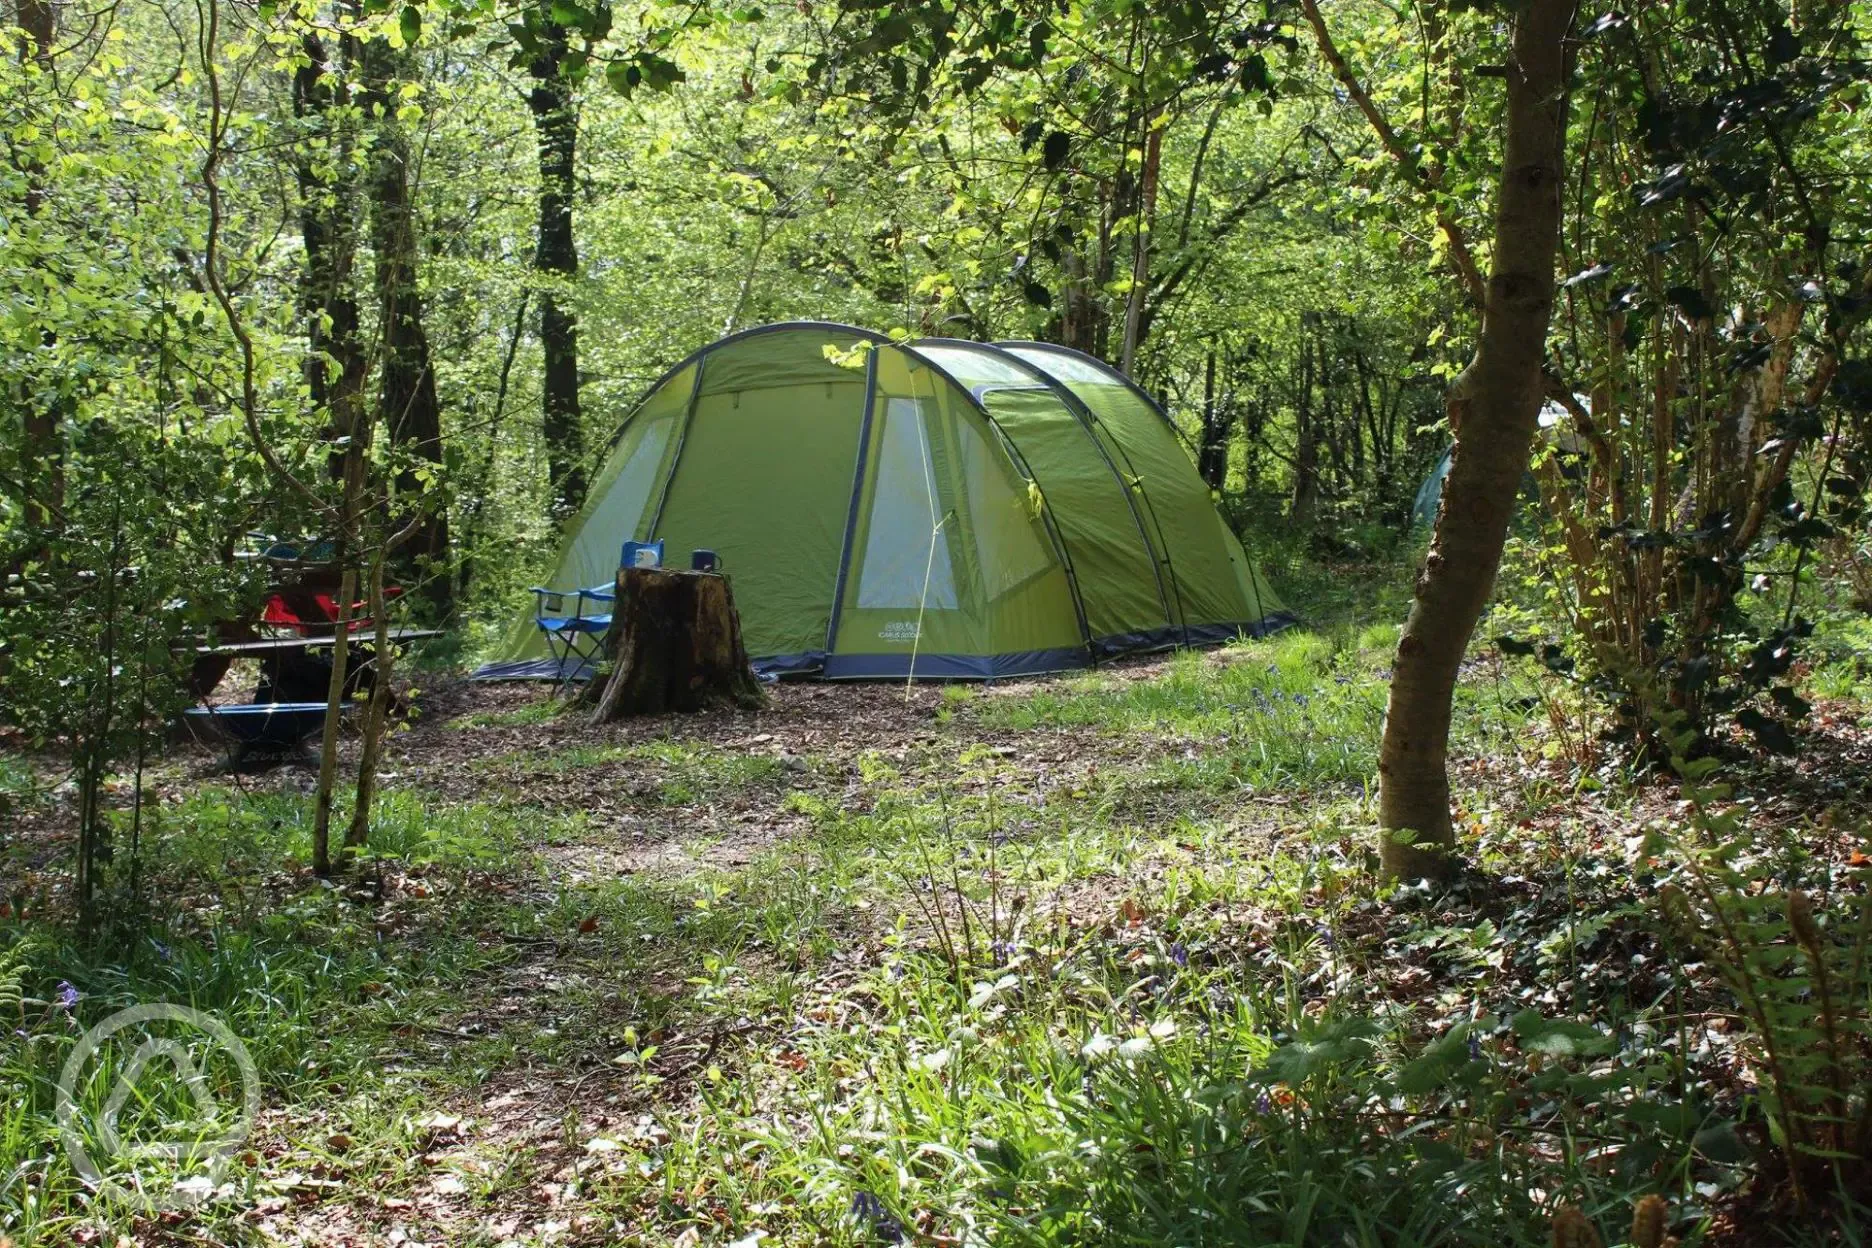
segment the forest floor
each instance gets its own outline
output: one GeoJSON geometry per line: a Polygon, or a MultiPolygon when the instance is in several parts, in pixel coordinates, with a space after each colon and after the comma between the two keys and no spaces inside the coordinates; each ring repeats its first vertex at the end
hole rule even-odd
{"type": "MultiPolygon", "coordinates": [[[[780,685],[769,709],[593,727],[532,688],[433,682],[389,750],[368,854],[337,884],[308,873],[310,771],[230,776],[213,750],[182,747],[146,773],[138,903],[108,917],[106,937],[79,943],[61,924],[73,814],[64,795],[20,811],[0,846],[0,954],[27,968],[21,1026],[0,1059],[0,1238],[25,1244],[586,1245],[611,1244],[1544,1243],[1560,1203],[1578,1204],[1615,1243],[1638,1195],[1662,1192],[1678,1235],[1741,1244],[1785,1199],[1752,1101],[1755,1051],[1712,956],[1672,929],[1657,894],[1671,862],[1723,826],[1763,888],[1863,874],[1872,786],[1872,710],[1850,677],[1809,674],[1817,710],[1802,759],[1737,769],[1719,813],[1696,807],[1676,783],[1626,777],[1592,744],[1592,721],[1492,655],[1470,665],[1459,698],[1454,767],[1468,871],[1446,890],[1390,889],[1377,881],[1371,798],[1389,633],[1303,634],[1127,664],[1076,678],[981,687],[780,685]],[[59,1150],[51,1085],[84,1024],[152,999],[188,1002],[225,1020],[258,1064],[266,1106],[214,1201],[155,1215],[88,1199],[59,1150]]],[[[1789,1237],[1820,1242],[1837,1209],[1789,1237]]]]}

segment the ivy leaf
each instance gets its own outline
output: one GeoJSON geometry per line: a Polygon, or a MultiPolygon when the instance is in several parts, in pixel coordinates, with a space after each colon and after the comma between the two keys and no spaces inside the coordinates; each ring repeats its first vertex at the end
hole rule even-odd
{"type": "Polygon", "coordinates": [[[1791,719],[1798,721],[1806,718],[1812,711],[1812,705],[1797,694],[1791,686],[1780,685],[1772,687],[1769,694],[1778,707],[1791,719]]]}
{"type": "Polygon", "coordinates": [[[1054,130],[1047,134],[1042,145],[1043,162],[1046,169],[1055,171],[1064,165],[1071,151],[1071,138],[1064,131],[1054,130]]]}
{"type": "Polygon", "coordinates": [[[1784,21],[1776,25],[1769,38],[1767,50],[1768,61],[1774,64],[1786,64],[1797,59],[1801,52],[1800,41],[1784,21]]]}
{"type": "Polygon", "coordinates": [[[1692,1140],[1693,1147],[1707,1159],[1720,1165],[1737,1165],[1750,1159],[1750,1150],[1738,1134],[1734,1121],[1725,1121],[1696,1132],[1692,1140]]]}
{"type": "Polygon", "coordinates": [[[1761,748],[1772,754],[1786,756],[1798,752],[1795,740],[1784,725],[1751,707],[1745,707],[1734,713],[1737,724],[1750,733],[1761,748]]]}
{"type": "Polygon", "coordinates": [[[1667,301],[1681,310],[1693,321],[1709,320],[1714,318],[1715,311],[1703,294],[1697,288],[1685,285],[1669,287],[1664,293],[1667,301]]]}
{"type": "Polygon", "coordinates": [[[1351,1018],[1331,1025],[1307,1037],[1291,1041],[1276,1049],[1265,1061],[1263,1069],[1273,1079],[1292,1085],[1299,1085],[1340,1065],[1361,1059],[1369,1054],[1379,1029],[1370,1019],[1351,1018]]]}
{"type": "Polygon", "coordinates": [[[1552,1057],[1587,1056],[1609,1051],[1613,1043],[1612,1038],[1590,1026],[1570,1020],[1545,1018],[1538,1011],[1530,1009],[1517,1013],[1511,1021],[1511,1027],[1524,1049],[1540,1052],[1552,1057]]]}
{"type": "Polygon", "coordinates": [[[1427,1095],[1442,1086],[1454,1076],[1470,1072],[1465,1069],[1473,1065],[1478,1071],[1486,1065],[1480,1060],[1470,1056],[1469,1038],[1473,1024],[1461,1023],[1424,1049],[1422,1053],[1403,1067],[1396,1077],[1397,1090],[1406,1095],[1427,1095]]]}

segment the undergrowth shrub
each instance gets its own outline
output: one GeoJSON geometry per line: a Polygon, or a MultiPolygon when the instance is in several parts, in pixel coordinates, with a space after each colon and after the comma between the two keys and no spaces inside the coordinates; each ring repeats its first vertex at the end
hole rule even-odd
{"type": "MultiPolygon", "coordinates": [[[[1695,736],[1678,729],[1675,759],[1694,813],[1689,835],[1653,838],[1676,862],[1659,892],[1662,910],[1676,937],[1717,968],[1733,997],[1758,1085],[1749,1109],[1767,1136],[1758,1143],[1759,1162],[1770,1187],[1785,1183],[1785,1197],[1799,1208],[1872,1199],[1872,869],[1858,853],[1859,865],[1841,867],[1803,845],[1782,853],[1764,853],[1745,827],[1741,806],[1728,804],[1729,787],[1709,781],[1719,764],[1681,756],[1695,736]]],[[[1829,835],[1823,826],[1812,831],[1818,841],[1829,835]]]]}

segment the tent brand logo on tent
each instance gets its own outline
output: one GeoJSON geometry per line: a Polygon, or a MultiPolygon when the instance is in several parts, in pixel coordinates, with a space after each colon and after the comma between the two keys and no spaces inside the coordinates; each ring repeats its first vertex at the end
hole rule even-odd
{"type": "Polygon", "coordinates": [[[881,640],[896,642],[915,642],[920,636],[920,627],[915,621],[898,621],[887,624],[878,634],[881,640]]]}

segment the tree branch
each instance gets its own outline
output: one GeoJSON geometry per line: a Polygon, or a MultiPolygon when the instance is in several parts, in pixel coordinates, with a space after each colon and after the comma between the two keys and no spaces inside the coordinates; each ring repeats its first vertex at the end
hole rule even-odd
{"type": "Polygon", "coordinates": [[[1429,199],[1438,225],[1447,240],[1450,263],[1477,308],[1485,305],[1485,285],[1483,277],[1460,228],[1436,199],[1436,180],[1426,173],[1384,116],[1347,63],[1330,34],[1316,0],[1302,0],[1302,9],[1313,31],[1320,50],[1337,79],[1366,118],[1381,142],[1413,185],[1429,199]]]}

